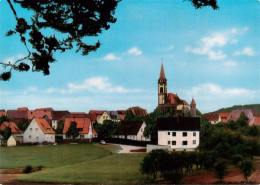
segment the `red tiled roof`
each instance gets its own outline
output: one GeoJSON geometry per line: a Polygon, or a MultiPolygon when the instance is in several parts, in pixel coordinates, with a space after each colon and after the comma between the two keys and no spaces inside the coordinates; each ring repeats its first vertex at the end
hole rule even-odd
{"type": "Polygon", "coordinates": [[[252,110],[253,116],[255,116],[259,117],[260,115],[260,113],[256,110],[252,110]]]}
{"type": "Polygon", "coordinates": [[[252,125],[259,126],[260,126],[260,116],[255,116],[253,119],[252,125]]]}
{"type": "Polygon", "coordinates": [[[27,115],[27,111],[17,110],[7,110],[6,116],[11,119],[14,118],[27,118],[28,116],[27,115]]]}
{"type": "Polygon", "coordinates": [[[226,123],[227,121],[227,119],[229,115],[229,113],[219,113],[220,119],[221,117],[221,122],[226,123]]]}
{"type": "Polygon", "coordinates": [[[47,109],[37,109],[33,111],[28,111],[28,119],[31,120],[34,118],[43,118],[48,117],[48,119],[52,120],[52,111],[54,111],[49,109],[45,108],[47,109]]]}
{"type": "Polygon", "coordinates": [[[34,119],[38,125],[45,134],[55,134],[54,130],[52,128],[49,124],[47,120],[43,118],[34,118],[34,119]]]}
{"type": "Polygon", "coordinates": [[[34,110],[36,111],[55,111],[50,107],[46,107],[48,108],[40,108],[34,110]]]}
{"type": "Polygon", "coordinates": [[[10,127],[11,129],[12,134],[22,134],[23,133],[14,122],[3,122],[0,128],[0,130],[4,131],[6,129],[4,128],[10,127]]]}
{"type": "Polygon", "coordinates": [[[127,109],[129,110],[130,109],[132,112],[134,116],[140,115],[141,116],[146,116],[147,115],[147,111],[148,110],[137,107],[134,107],[127,109]]]}
{"type": "Polygon", "coordinates": [[[219,114],[215,113],[211,113],[213,114],[203,114],[202,116],[209,121],[215,121],[219,120],[219,114]]]}
{"type": "Polygon", "coordinates": [[[26,107],[20,107],[18,108],[16,109],[18,110],[23,111],[27,111],[30,110],[26,107]]]}
{"type": "Polygon", "coordinates": [[[86,118],[86,117],[84,118],[65,118],[64,128],[63,130],[63,134],[66,134],[70,126],[71,122],[76,122],[77,124],[77,128],[82,129],[78,132],[81,134],[88,134],[89,132],[89,126],[91,125],[89,125],[91,122],[92,131],[95,136],[97,136],[97,132],[94,130],[93,125],[90,120],[90,118],[86,118]]]}
{"type": "Polygon", "coordinates": [[[59,120],[57,121],[65,119],[66,116],[70,114],[69,111],[52,111],[52,119],[55,120],[59,120]]]}
{"type": "Polygon", "coordinates": [[[194,102],[194,98],[192,98],[191,105],[196,105],[195,100],[194,102]]]}
{"type": "Polygon", "coordinates": [[[97,121],[97,118],[101,116],[105,111],[99,110],[90,110],[89,113],[91,121],[93,122],[97,121]]]}
{"type": "Polygon", "coordinates": [[[178,95],[172,93],[168,93],[167,96],[167,104],[173,104],[178,105],[179,104],[186,105],[190,106],[189,105],[186,101],[179,98],[178,95]]]}
{"type": "Polygon", "coordinates": [[[89,118],[90,116],[90,115],[83,112],[76,112],[78,113],[73,112],[65,116],[65,118],[89,118]]]}

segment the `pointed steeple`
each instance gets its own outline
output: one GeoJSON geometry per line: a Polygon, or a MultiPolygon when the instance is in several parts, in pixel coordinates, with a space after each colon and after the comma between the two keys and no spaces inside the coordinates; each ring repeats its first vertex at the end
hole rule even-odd
{"type": "Polygon", "coordinates": [[[166,79],[165,76],[163,64],[163,61],[161,64],[161,68],[160,75],[159,79],[165,80],[166,79]]]}
{"type": "Polygon", "coordinates": [[[194,98],[192,98],[192,100],[190,104],[191,105],[196,105],[194,98]]]}

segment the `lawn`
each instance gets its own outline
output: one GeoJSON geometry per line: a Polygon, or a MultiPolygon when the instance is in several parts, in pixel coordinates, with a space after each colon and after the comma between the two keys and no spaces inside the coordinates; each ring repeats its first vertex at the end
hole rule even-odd
{"type": "Polygon", "coordinates": [[[44,170],[26,175],[20,176],[17,180],[21,182],[38,182],[71,183],[106,183],[115,184],[144,182],[145,177],[139,172],[139,165],[145,154],[117,154],[112,152],[117,151],[121,147],[113,145],[87,144],[82,144],[72,145],[66,144],[68,145],[46,146],[38,147],[40,146],[12,147],[4,147],[0,148],[0,168],[19,167],[23,167],[27,165],[37,166],[42,165],[47,167],[44,170]]]}
{"type": "Polygon", "coordinates": [[[78,163],[105,157],[105,156],[109,155],[109,151],[103,148],[95,147],[91,144],[65,144],[63,145],[56,145],[28,146],[6,147],[0,147],[0,168],[24,167],[27,165],[36,166],[41,165],[47,167],[56,167],[61,166],[78,163]]]}

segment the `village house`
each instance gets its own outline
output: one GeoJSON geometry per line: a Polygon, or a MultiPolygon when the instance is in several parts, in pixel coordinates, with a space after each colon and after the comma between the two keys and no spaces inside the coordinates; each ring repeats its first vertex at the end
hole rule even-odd
{"type": "Polygon", "coordinates": [[[104,124],[102,123],[106,120],[110,120],[114,122],[119,122],[121,121],[121,117],[119,115],[117,111],[105,111],[100,117],[98,121],[99,124],[104,124]]]}
{"type": "Polygon", "coordinates": [[[212,124],[216,124],[220,122],[221,122],[221,118],[219,114],[217,113],[211,113],[207,114],[203,114],[202,116],[212,124]]]}
{"type": "Polygon", "coordinates": [[[101,110],[90,110],[89,113],[90,118],[92,123],[96,123],[95,122],[97,123],[102,115],[105,111],[101,110]]]}
{"type": "Polygon", "coordinates": [[[27,128],[24,133],[24,143],[40,143],[47,142],[54,143],[55,141],[55,133],[50,124],[46,119],[42,118],[34,118],[31,122],[27,128]]]}
{"type": "Polygon", "coordinates": [[[63,139],[71,139],[71,137],[67,137],[66,134],[69,129],[70,126],[72,122],[76,122],[76,127],[79,131],[79,136],[75,139],[89,139],[97,137],[97,133],[93,127],[93,124],[90,119],[88,115],[87,114],[84,118],[83,116],[85,115],[80,115],[83,117],[72,117],[72,115],[69,116],[71,117],[66,117],[65,120],[63,132],[63,139]]]}
{"type": "Polygon", "coordinates": [[[4,131],[8,126],[11,130],[12,135],[13,135],[17,142],[18,141],[20,143],[24,142],[23,141],[23,133],[18,127],[15,122],[3,122],[0,127],[0,130],[4,131]]]}
{"type": "Polygon", "coordinates": [[[7,110],[6,115],[10,120],[19,119],[27,119],[28,117],[27,113],[27,109],[23,108],[21,108],[23,109],[19,108],[16,110],[7,110]]]}
{"type": "Polygon", "coordinates": [[[127,139],[141,141],[150,141],[150,138],[145,138],[143,134],[146,126],[146,123],[142,121],[121,121],[121,122],[115,133],[113,137],[116,138],[127,139]]]}
{"type": "Polygon", "coordinates": [[[260,113],[259,115],[258,111],[255,111],[250,109],[246,109],[244,110],[235,110],[231,111],[231,112],[228,117],[227,120],[228,121],[237,121],[239,118],[242,112],[244,112],[250,123],[250,119],[251,120],[255,117],[256,117],[260,116],[260,113]]]}
{"type": "Polygon", "coordinates": [[[161,146],[168,146],[172,149],[170,150],[179,151],[194,151],[199,145],[200,139],[199,141],[200,135],[200,118],[184,117],[174,117],[172,118],[159,118],[157,119],[158,139],[158,145],[161,146]]]}
{"type": "Polygon", "coordinates": [[[249,126],[260,126],[260,116],[255,116],[250,120],[249,121],[249,126]]]}

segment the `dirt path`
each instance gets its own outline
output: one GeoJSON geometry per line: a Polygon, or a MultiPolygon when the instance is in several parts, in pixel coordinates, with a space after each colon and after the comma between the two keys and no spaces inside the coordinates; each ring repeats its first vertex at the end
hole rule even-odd
{"type": "Polygon", "coordinates": [[[3,184],[9,183],[13,183],[15,182],[14,180],[18,177],[22,175],[23,175],[22,172],[23,169],[21,168],[10,168],[6,169],[0,169],[0,183],[3,184]]]}
{"type": "MultiPolygon", "coordinates": [[[[206,172],[204,171],[197,175],[193,176],[188,176],[183,178],[181,182],[187,184],[212,184],[217,182],[218,180],[218,179],[214,177],[214,172],[206,172]]],[[[223,181],[223,183],[239,183],[244,184],[244,182],[245,180],[243,175],[239,169],[231,169],[227,171],[229,172],[228,173],[225,177],[223,181]]],[[[259,166],[252,174],[249,178],[249,181],[245,183],[247,184],[259,184],[260,182],[260,171],[259,166]]]]}
{"type": "Polygon", "coordinates": [[[147,148],[145,147],[135,146],[129,145],[115,144],[110,144],[113,145],[117,145],[121,147],[121,151],[120,149],[117,153],[141,153],[139,152],[131,152],[131,150],[135,150],[147,148]]]}

